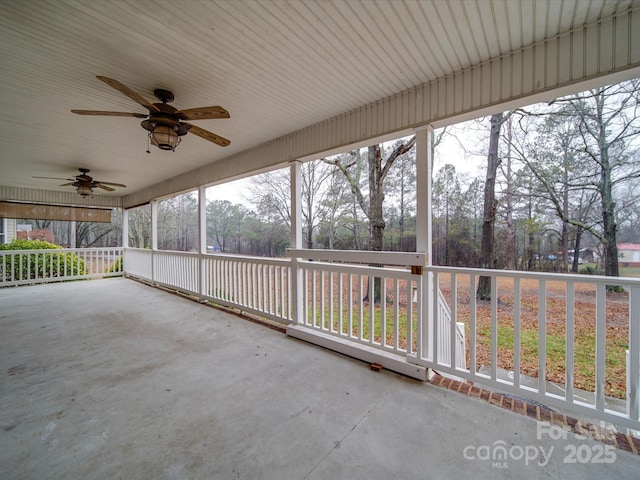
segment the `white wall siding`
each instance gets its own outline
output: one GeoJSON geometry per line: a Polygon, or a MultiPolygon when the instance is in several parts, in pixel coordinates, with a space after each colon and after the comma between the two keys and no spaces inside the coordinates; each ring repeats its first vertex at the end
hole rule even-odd
{"type": "Polygon", "coordinates": [[[17,238],[17,223],[16,219],[12,219],[6,218],[6,224],[5,237],[4,239],[5,243],[10,243],[17,238]]]}
{"type": "Polygon", "coordinates": [[[82,197],[74,191],[65,192],[5,186],[0,185],[0,200],[48,204],[101,207],[110,207],[114,208],[121,207],[123,197],[100,195],[96,195],[91,198],[86,198],[82,197]]]}

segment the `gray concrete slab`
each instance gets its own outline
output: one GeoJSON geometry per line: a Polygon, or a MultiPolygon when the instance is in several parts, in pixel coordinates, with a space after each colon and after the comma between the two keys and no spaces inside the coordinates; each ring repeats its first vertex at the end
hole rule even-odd
{"type": "Polygon", "coordinates": [[[602,478],[637,478],[640,474],[640,457],[567,433],[564,438],[541,428],[538,422],[468,397],[386,371],[373,372],[363,363],[314,346],[229,314],[123,278],[0,289],[0,479],[90,478],[103,479],[279,479],[602,478]],[[486,459],[505,447],[505,459],[486,459]]]}

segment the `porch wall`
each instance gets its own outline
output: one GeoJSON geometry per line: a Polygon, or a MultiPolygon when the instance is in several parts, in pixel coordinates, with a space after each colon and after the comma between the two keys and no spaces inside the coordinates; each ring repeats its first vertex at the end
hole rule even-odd
{"type": "Polygon", "coordinates": [[[640,74],[640,22],[640,9],[635,7],[598,22],[506,55],[496,56],[479,65],[462,69],[454,74],[430,83],[421,85],[292,133],[256,147],[124,197],[124,207],[139,205],[152,199],[237,177],[255,173],[293,160],[314,158],[374,139],[395,138],[418,127],[430,124],[436,126],[467,119],[552,98],[602,84],[604,75],[608,84],[636,77],[640,74]]]}
{"type": "Polygon", "coordinates": [[[122,207],[123,197],[103,195],[96,195],[84,197],[80,196],[74,191],[64,191],[66,192],[18,187],[6,186],[0,185],[0,200],[20,202],[25,202],[41,204],[64,205],[69,205],[93,207],[106,207],[117,208],[122,207]]]}

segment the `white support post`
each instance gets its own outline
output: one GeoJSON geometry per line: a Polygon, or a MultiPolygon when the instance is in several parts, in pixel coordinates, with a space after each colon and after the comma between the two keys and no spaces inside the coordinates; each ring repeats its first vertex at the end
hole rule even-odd
{"type": "Polygon", "coordinates": [[[627,409],[629,417],[636,422],[639,418],[640,412],[640,287],[633,287],[629,289],[629,349],[627,352],[627,409]]]}
{"type": "Polygon", "coordinates": [[[129,247],[129,210],[123,207],[122,212],[122,245],[124,249],[129,247]]]}
{"type": "Polygon", "coordinates": [[[73,220],[70,222],[69,241],[69,247],[73,249],[76,248],[76,222],[77,221],[73,220]]]}
{"type": "MultiPolygon", "coordinates": [[[[298,161],[293,161],[290,168],[291,202],[291,223],[290,240],[291,248],[298,249],[302,248],[302,206],[301,202],[302,194],[302,164],[298,161]]],[[[294,324],[299,324],[303,316],[303,282],[302,273],[298,266],[298,258],[294,256],[291,260],[291,286],[292,308],[291,317],[294,324]]]]}
{"type": "Polygon", "coordinates": [[[200,185],[198,192],[198,228],[199,234],[198,251],[199,277],[198,288],[199,300],[204,302],[206,286],[206,265],[204,256],[207,251],[207,242],[206,203],[206,187],[200,185]]]}
{"type": "Polygon", "coordinates": [[[121,267],[123,276],[126,276],[126,268],[124,258],[126,255],[126,250],[129,246],[129,210],[122,207],[122,248],[123,246],[122,254],[121,267]]]}
{"type": "Polygon", "coordinates": [[[155,273],[155,259],[154,255],[157,250],[158,243],[157,238],[158,237],[157,232],[158,203],[157,200],[153,200],[150,202],[151,210],[151,278],[152,282],[155,286],[156,282],[155,273]]]}
{"type": "MultiPolygon", "coordinates": [[[[433,161],[432,147],[433,143],[433,128],[429,126],[416,132],[416,180],[417,184],[416,195],[416,252],[426,253],[426,266],[432,266],[432,183],[433,161]]],[[[426,271],[423,275],[423,290],[421,310],[422,325],[420,342],[422,347],[418,349],[424,357],[431,358],[433,348],[431,344],[433,327],[435,321],[433,303],[435,299],[433,293],[433,273],[426,271]]]]}

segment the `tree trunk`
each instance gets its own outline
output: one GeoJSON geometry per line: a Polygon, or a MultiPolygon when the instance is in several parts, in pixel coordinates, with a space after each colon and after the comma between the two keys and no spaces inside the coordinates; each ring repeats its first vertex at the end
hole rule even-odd
{"type": "Polygon", "coordinates": [[[582,229],[577,226],[576,231],[573,252],[573,260],[571,270],[574,274],[578,272],[579,258],[580,254],[581,242],[582,229]]]}
{"type": "Polygon", "coordinates": [[[308,185],[306,190],[303,194],[304,201],[306,205],[306,213],[307,211],[306,220],[306,249],[313,249],[313,227],[314,229],[313,220],[313,194],[311,186],[314,181],[314,175],[315,171],[311,170],[309,173],[309,178],[308,185]]]}
{"type": "Polygon", "coordinates": [[[613,195],[612,168],[610,163],[607,138],[606,126],[603,119],[604,97],[599,97],[597,103],[597,111],[599,122],[599,140],[600,158],[602,169],[601,173],[602,211],[603,220],[604,252],[604,259],[605,275],[610,276],[619,276],[618,254],[617,243],[617,227],[615,219],[615,203],[613,195]]]}
{"type": "MultiPolygon", "coordinates": [[[[563,153],[564,157],[563,162],[562,178],[563,182],[562,199],[563,217],[561,235],[561,260],[562,264],[561,268],[563,272],[566,272],[568,268],[568,247],[569,243],[568,234],[568,223],[565,219],[569,218],[569,182],[568,161],[567,156],[568,154],[566,146],[563,153]]],[[[574,257],[576,256],[574,251],[574,257]]]]}
{"type": "Polygon", "coordinates": [[[309,224],[307,225],[306,234],[306,248],[309,249],[313,249],[313,226],[309,224]]]}
{"type": "Polygon", "coordinates": [[[368,147],[369,173],[369,212],[370,234],[370,251],[382,251],[385,222],[383,216],[383,204],[384,198],[383,183],[380,177],[382,173],[382,157],[380,145],[377,145],[368,147]]]}
{"type": "MultiPolygon", "coordinates": [[[[484,191],[483,219],[481,245],[481,268],[491,269],[495,267],[494,244],[494,232],[497,204],[495,197],[495,186],[497,171],[500,161],[498,154],[500,131],[503,119],[503,113],[492,115],[490,123],[490,131],[489,150],[487,158],[488,163],[484,191]]],[[[490,277],[480,276],[476,296],[477,300],[491,300],[491,281],[490,277]]]]}
{"type": "Polygon", "coordinates": [[[509,121],[507,125],[508,129],[507,131],[508,137],[506,176],[507,181],[505,198],[506,202],[506,227],[507,231],[506,250],[505,254],[506,258],[506,265],[508,270],[515,270],[517,265],[516,235],[513,218],[513,184],[511,158],[511,152],[512,132],[511,121],[509,121]]]}
{"type": "Polygon", "coordinates": [[[405,194],[404,175],[401,179],[400,192],[400,197],[399,220],[399,238],[398,242],[400,251],[405,251],[404,244],[405,218],[405,200],[404,196],[405,194]]]}
{"type": "Polygon", "coordinates": [[[354,197],[352,205],[352,213],[354,221],[354,225],[353,229],[354,235],[354,249],[359,250],[363,250],[362,244],[361,242],[360,227],[357,214],[357,202],[354,197]]]}
{"type": "MultiPolygon", "coordinates": [[[[386,225],[383,216],[384,189],[382,174],[382,156],[380,144],[368,147],[369,181],[369,214],[370,236],[370,251],[379,252],[383,250],[383,246],[384,230],[386,225]]],[[[373,299],[376,304],[380,302],[381,298],[381,277],[374,277],[373,291],[374,297],[373,299]]],[[[371,265],[374,266],[382,266],[380,265],[371,265]]]]}

